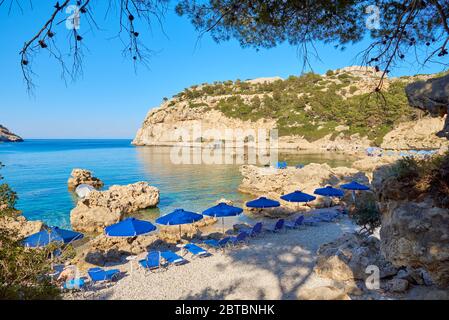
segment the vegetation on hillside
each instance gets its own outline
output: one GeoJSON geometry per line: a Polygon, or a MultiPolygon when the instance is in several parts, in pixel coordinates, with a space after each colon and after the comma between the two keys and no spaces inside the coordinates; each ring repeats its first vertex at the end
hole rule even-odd
{"type": "MultiPolygon", "coordinates": [[[[51,250],[57,249],[50,246],[43,249],[33,249],[25,248],[10,230],[0,228],[0,300],[9,299],[53,299],[59,297],[59,291],[55,286],[50,283],[48,276],[44,276],[50,271],[50,266],[48,258],[51,250]]],[[[20,213],[14,207],[17,197],[7,184],[4,183],[0,185],[0,219],[6,216],[11,217],[20,213]]],[[[0,180],[4,178],[0,174],[0,180]]],[[[0,162],[0,168],[3,166],[0,162]]]]}
{"type": "MultiPolygon", "coordinates": [[[[383,95],[366,93],[362,94],[357,94],[358,87],[354,85],[361,79],[352,74],[343,72],[339,73],[328,71],[325,77],[311,72],[298,77],[292,76],[285,80],[279,80],[268,83],[253,84],[238,80],[234,82],[230,81],[221,82],[188,88],[175,97],[189,101],[209,96],[214,96],[220,99],[216,107],[228,117],[256,121],[262,118],[271,118],[276,120],[280,136],[293,135],[303,136],[311,142],[329,134],[336,135],[335,127],[339,125],[349,126],[349,130],[343,133],[348,136],[357,133],[362,136],[366,136],[376,144],[380,144],[385,134],[391,130],[398,122],[416,119],[419,111],[409,107],[404,89],[406,81],[399,80],[393,81],[383,95]]],[[[203,105],[190,103],[194,106],[203,105]]]]}

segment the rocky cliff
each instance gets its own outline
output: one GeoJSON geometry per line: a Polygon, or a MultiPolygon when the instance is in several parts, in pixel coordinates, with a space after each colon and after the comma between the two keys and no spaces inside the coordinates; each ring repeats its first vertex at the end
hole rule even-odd
{"type": "MultiPolygon", "coordinates": [[[[411,106],[430,112],[434,116],[441,117],[448,114],[449,106],[449,73],[443,76],[430,79],[413,82],[411,83],[405,88],[408,100],[411,106]]],[[[437,134],[441,137],[449,138],[449,120],[447,116],[444,125],[437,134]]]]}
{"type": "Polygon", "coordinates": [[[422,119],[422,112],[409,106],[404,88],[410,82],[423,78],[417,77],[391,78],[386,80],[384,99],[378,99],[371,94],[377,83],[380,74],[373,69],[355,66],[327,72],[324,76],[311,73],[286,79],[277,77],[240,81],[227,81],[193,86],[169,99],[165,98],[160,107],[150,110],[132,142],[136,145],[171,145],[182,143],[190,145],[194,142],[205,144],[212,143],[214,137],[201,134],[211,128],[213,134],[219,133],[226,140],[225,129],[241,129],[244,135],[246,130],[269,129],[278,129],[279,137],[279,148],[291,149],[360,151],[372,144],[381,145],[393,149],[408,149],[437,148],[443,143],[440,139],[431,137],[440,130],[434,120],[422,119]],[[194,133],[194,129],[201,129],[200,135],[194,133]]]}
{"type": "Polygon", "coordinates": [[[15,134],[11,132],[5,127],[1,125],[0,126],[0,142],[22,142],[23,140],[22,138],[15,134]]]}
{"type": "Polygon", "coordinates": [[[428,272],[433,282],[439,286],[447,288],[449,283],[449,153],[426,160],[403,159],[394,164],[378,168],[374,173],[373,185],[379,201],[379,207],[382,213],[382,224],[380,232],[382,254],[398,268],[409,267],[417,269],[421,268],[428,272]]]}

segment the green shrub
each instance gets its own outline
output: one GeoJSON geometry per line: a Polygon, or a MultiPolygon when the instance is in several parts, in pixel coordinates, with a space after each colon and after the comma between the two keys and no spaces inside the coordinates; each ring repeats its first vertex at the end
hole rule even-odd
{"type": "Polygon", "coordinates": [[[355,223],[361,227],[360,233],[372,234],[376,228],[380,227],[381,223],[381,214],[374,199],[366,198],[361,201],[356,201],[355,209],[352,211],[351,217],[355,223]]]}
{"type": "MultiPolygon", "coordinates": [[[[0,228],[0,300],[11,299],[51,299],[58,298],[60,293],[59,289],[50,283],[50,279],[46,275],[50,270],[50,264],[48,258],[51,250],[57,249],[54,247],[49,247],[41,249],[25,248],[20,241],[15,238],[16,235],[12,234],[10,230],[0,228]]],[[[17,198],[16,194],[11,190],[7,184],[0,184],[0,220],[6,216],[12,216],[20,213],[14,208],[17,198]]],[[[0,180],[3,179],[0,175],[0,180]]],[[[0,162],[0,169],[2,164],[0,162]]]]}

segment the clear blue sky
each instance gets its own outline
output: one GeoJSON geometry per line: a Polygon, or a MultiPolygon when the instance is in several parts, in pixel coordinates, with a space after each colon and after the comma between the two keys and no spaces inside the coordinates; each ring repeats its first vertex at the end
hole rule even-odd
{"type": "MultiPolygon", "coordinates": [[[[0,7],[0,38],[2,42],[0,52],[0,123],[25,138],[132,138],[142,122],[149,109],[159,105],[163,97],[169,97],[194,84],[224,80],[246,79],[259,77],[299,75],[302,61],[296,47],[285,44],[269,50],[242,49],[236,41],[215,44],[207,34],[197,45],[198,34],[187,19],[178,17],[171,8],[164,21],[164,34],[158,25],[154,23],[151,33],[139,30],[145,37],[147,46],[157,52],[151,59],[149,70],[141,66],[136,74],[131,63],[122,57],[122,42],[110,38],[117,34],[118,23],[113,14],[104,21],[104,8],[97,8],[97,23],[104,29],[91,31],[89,25],[82,21],[80,31],[84,38],[85,49],[84,76],[76,82],[66,85],[61,81],[59,66],[46,54],[42,54],[35,59],[34,66],[36,87],[34,97],[28,95],[21,75],[19,51],[25,40],[29,39],[40,27],[48,16],[52,6],[48,1],[49,5],[36,4],[32,12],[26,9],[23,14],[17,8],[8,14],[4,7],[0,7]]],[[[366,41],[341,51],[334,49],[333,45],[316,45],[322,61],[313,61],[313,71],[318,73],[359,63],[354,57],[368,45],[366,41]]],[[[439,72],[441,67],[436,65],[420,70],[414,69],[414,64],[406,64],[393,72],[393,76],[420,73],[439,72]]],[[[65,41],[64,29],[60,29],[57,35],[65,41]]],[[[105,3],[97,0],[94,4],[105,3]]]]}

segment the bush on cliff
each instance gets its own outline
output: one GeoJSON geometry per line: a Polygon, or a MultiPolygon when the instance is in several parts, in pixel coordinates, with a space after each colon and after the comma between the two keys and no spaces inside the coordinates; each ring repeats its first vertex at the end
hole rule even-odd
{"type": "MultiPolygon", "coordinates": [[[[16,240],[10,230],[0,228],[0,300],[9,299],[53,299],[59,297],[59,289],[50,283],[49,279],[46,275],[50,270],[50,264],[48,259],[50,251],[56,248],[50,247],[43,249],[35,249],[25,248],[18,239],[16,240]]],[[[17,196],[6,183],[0,184],[0,219],[5,216],[13,216],[19,214],[19,211],[14,208],[17,198],[17,196]]]]}
{"type": "Polygon", "coordinates": [[[449,208],[449,151],[443,155],[436,155],[430,158],[424,159],[420,159],[409,157],[400,160],[392,167],[389,178],[385,179],[382,186],[383,188],[381,195],[383,199],[404,200],[413,200],[418,201],[428,196],[432,198],[439,207],[444,208],[449,208]]]}
{"type": "MultiPolygon", "coordinates": [[[[3,216],[14,216],[20,214],[20,211],[19,211],[15,209],[15,205],[17,200],[17,194],[10,188],[8,184],[4,183],[0,184],[0,217],[3,216]]],[[[3,166],[3,165],[0,161],[0,170],[3,166]]],[[[3,178],[0,173],[0,181],[4,179],[3,178]]]]}

